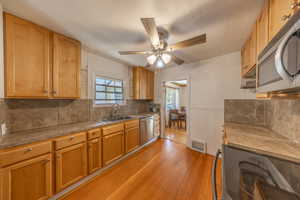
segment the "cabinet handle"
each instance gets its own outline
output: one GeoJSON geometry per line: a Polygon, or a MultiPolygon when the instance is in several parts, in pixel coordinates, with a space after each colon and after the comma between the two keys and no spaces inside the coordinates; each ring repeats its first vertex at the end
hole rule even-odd
{"type": "Polygon", "coordinates": [[[44,94],[48,93],[48,90],[43,90],[43,93],[46,93],[44,94]]]}
{"type": "Polygon", "coordinates": [[[289,15],[283,15],[281,19],[282,21],[286,21],[286,20],[290,19],[291,15],[292,14],[287,14],[289,15]]]}
{"type": "Polygon", "coordinates": [[[291,9],[296,9],[294,8],[300,7],[300,3],[299,3],[293,2],[295,3],[291,3],[291,9]]]}
{"type": "Polygon", "coordinates": [[[32,151],[34,149],[30,148],[28,148],[24,150],[24,153],[28,153],[32,151]]]}
{"type": "Polygon", "coordinates": [[[74,136],[72,136],[68,139],[71,140],[75,139],[74,138],[74,136]]]}
{"type": "Polygon", "coordinates": [[[55,91],[53,91],[52,94],[54,94],[54,95],[58,93],[55,91]]]}

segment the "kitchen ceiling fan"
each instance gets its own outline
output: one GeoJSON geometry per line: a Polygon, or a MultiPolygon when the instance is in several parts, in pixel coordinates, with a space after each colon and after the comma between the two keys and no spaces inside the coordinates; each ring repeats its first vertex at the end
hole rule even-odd
{"type": "Polygon", "coordinates": [[[172,54],[172,52],[183,48],[192,46],[204,43],[206,43],[206,34],[204,34],[170,45],[167,42],[169,35],[168,31],[161,27],[157,27],[154,18],[141,18],[141,21],[149,37],[151,44],[151,50],[147,51],[119,51],[119,55],[126,55],[139,54],[148,55],[147,60],[150,65],[154,65],[160,68],[165,66],[167,64],[172,60],[178,65],[182,65],[185,61],[172,54]]]}

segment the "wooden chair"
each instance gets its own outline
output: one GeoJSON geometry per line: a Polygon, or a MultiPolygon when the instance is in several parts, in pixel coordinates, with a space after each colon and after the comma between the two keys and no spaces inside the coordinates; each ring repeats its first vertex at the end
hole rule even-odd
{"type": "Polygon", "coordinates": [[[179,117],[178,112],[180,112],[176,109],[171,109],[173,110],[169,110],[169,127],[170,129],[173,125],[177,125],[178,128],[179,126],[179,117]]]}

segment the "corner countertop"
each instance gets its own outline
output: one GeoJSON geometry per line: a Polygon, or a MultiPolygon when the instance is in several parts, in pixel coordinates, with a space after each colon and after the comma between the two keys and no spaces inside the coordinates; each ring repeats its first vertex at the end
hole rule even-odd
{"type": "Polygon", "coordinates": [[[28,130],[16,132],[9,134],[0,137],[0,150],[3,149],[9,148],[32,143],[46,140],[75,133],[77,132],[86,131],[91,129],[100,127],[116,123],[128,121],[128,120],[139,119],[139,117],[137,116],[131,116],[131,118],[130,119],[110,121],[91,122],[87,122],[71,124],[51,127],[31,130],[28,130]]]}
{"type": "Polygon", "coordinates": [[[224,123],[224,144],[230,146],[257,153],[261,154],[275,157],[293,162],[300,163],[300,144],[293,142],[287,138],[276,133],[271,130],[267,129],[267,128],[249,125],[232,123],[224,123]]]}

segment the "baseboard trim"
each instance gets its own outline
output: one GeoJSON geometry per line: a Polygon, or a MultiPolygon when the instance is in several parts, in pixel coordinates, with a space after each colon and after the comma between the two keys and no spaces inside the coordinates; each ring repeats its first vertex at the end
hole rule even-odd
{"type": "Polygon", "coordinates": [[[134,150],[130,152],[124,156],[108,165],[89,175],[72,185],[68,187],[62,191],[49,198],[49,200],[61,200],[72,193],[89,183],[99,176],[104,172],[120,162],[128,157],[144,148],[154,142],[159,138],[157,137],[155,137],[148,142],[134,150]]]}

